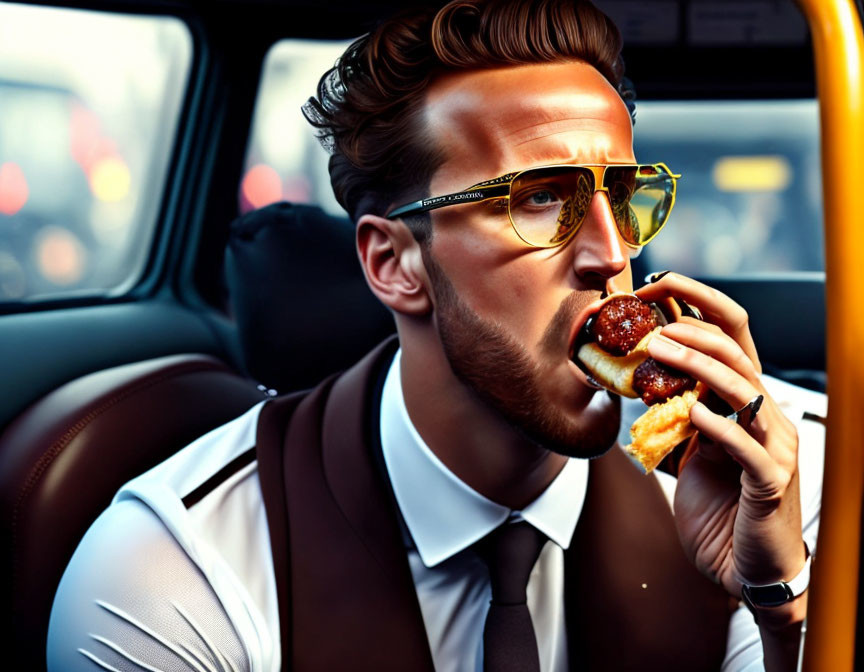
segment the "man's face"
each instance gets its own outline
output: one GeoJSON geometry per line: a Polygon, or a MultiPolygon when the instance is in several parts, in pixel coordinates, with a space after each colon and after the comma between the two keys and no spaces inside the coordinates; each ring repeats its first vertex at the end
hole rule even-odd
{"type": "MultiPolygon", "coordinates": [[[[558,452],[586,458],[604,453],[614,442],[620,420],[619,399],[593,387],[571,360],[572,343],[578,328],[605,291],[632,291],[628,250],[617,231],[606,194],[596,193],[580,230],[565,246],[550,249],[530,248],[516,236],[505,210],[489,202],[443,208],[432,213],[433,234],[426,261],[433,284],[436,320],[444,350],[456,375],[496,411],[531,440],[558,452]]],[[[614,89],[594,68],[578,61],[462,73],[436,81],[427,95],[426,121],[431,134],[446,158],[430,182],[430,196],[451,193],[509,172],[551,164],[634,163],[630,114],[614,89]]]]}

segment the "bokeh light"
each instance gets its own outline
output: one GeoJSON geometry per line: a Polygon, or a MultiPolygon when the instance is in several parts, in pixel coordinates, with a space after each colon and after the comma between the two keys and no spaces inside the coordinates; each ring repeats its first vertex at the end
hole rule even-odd
{"type": "Polygon", "coordinates": [[[193,50],[188,25],[176,17],[38,6],[0,1],[0,163],[13,162],[17,168],[4,167],[0,176],[0,306],[5,301],[53,299],[85,292],[107,292],[130,287],[145,269],[175,144],[177,121],[184,101],[193,50]]]}
{"type": "Polygon", "coordinates": [[[19,212],[26,203],[29,195],[29,189],[24,173],[16,163],[7,162],[0,165],[0,214],[11,216],[19,212]]]}
{"type": "Polygon", "coordinates": [[[125,198],[129,193],[131,182],[131,177],[129,169],[125,162],[119,157],[114,156],[97,160],[92,167],[89,174],[90,185],[94,195],[100,200],[106,202],[117,202],[125,198]]]}
{"type": "Polygon", "coordinates": [[[86,171],[93,162],[95,155],[95,150],[100,144],[101,126],[97,115],[89,109],[78,103],[73,103],[70,108],[70,120],[69,147],[71,156],[86,171]]]}
{"type": "Polygon", "coordinates": [[[40,273],[47,279],[56,285],[65,286],[73,284],[79,281],[83,275],[85,269],[86,257],[85,249],[77,237],[65,228],[54,226],[50,226],[43,229],[37,239],[36,252],[37,263],[40,273]]]}
{"type": "Polygon", "coordinates": [[[285,180],[285,184],[283,198],[294,203],[310,203],[312,196],[312,186],[308,177],[297,175],[299,176],[290,176],[285,180]]]}
{"type": "Polygon", "coordinates": [[[282,180],[274,168],[265,164],[257,164],[248,170],[242,181],[241,192],[244,199],[251,209],[256,209],[278,201],[282,200],[282,180]]]}
{"type": "Polygon", "coordinates": [[[774,155],[766,156],[722,156],[717,159],[712,170],[712,177],[718,191],[735,192],[784,191],[790,183],[792,178],[792,169],[788,159],[784,156],[774,155]]]}

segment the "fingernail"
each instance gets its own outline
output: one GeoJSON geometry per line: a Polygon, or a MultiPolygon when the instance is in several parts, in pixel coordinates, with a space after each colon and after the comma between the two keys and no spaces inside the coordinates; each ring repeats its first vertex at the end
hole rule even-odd
{"type": "Polygon", "coordinates": [[[698,320],[703,321],[702,313],[696,308],[692,306],[682,299],[674,298],[681,311],[683,316],[690,317],[698,320]]]}
{"type": "Polygon", "coordinates": [[[697,421],[701,415],[704,418],[711,414],[711,411],[702,402],[697,401],[693,405],[690,412],[692,418],[695,414],[697,421]]]}
{"type": "Polygon", "coordinates": [[[653,283],[658,281],[665,276],[671,272],[670,270],[665,270],[663,271],[657,272],[650,274],[645,277],[645,283],[653,283]]]}

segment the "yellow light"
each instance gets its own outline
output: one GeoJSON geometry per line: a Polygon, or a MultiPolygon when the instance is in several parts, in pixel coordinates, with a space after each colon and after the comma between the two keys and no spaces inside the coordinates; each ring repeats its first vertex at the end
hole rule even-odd
{"type": "Polygon", "coordinates": [[[733,156],[721,157],[715,162],[712,172],[712,177],[717,190],[731,192],[764,192],[781,191],[787,188],[792,178],[791,166],[785,157],[777,155],[767,156],[733,156]]]}
{"type": "Polygon", "coordinates": [[[131,177],[128,167],[120,157],[108,157],[98,160],[93,166],[89,174],[91,188],[95,196],[100,200],[106,202],[115,202],[123,200],[129,193],[131,177]]]}

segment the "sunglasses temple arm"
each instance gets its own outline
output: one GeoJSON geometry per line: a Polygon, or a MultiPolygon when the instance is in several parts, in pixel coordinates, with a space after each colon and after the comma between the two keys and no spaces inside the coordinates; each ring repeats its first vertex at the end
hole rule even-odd
{"type": "Polygon", "coordinates": [[[422,199],[397,208],[387,215],[388,220],[413,215],[457,204],[475,202],[509,195],[509,184],[506,185],[495,185],[475,187],[464,191],[428,199],[422,199]]]}

